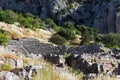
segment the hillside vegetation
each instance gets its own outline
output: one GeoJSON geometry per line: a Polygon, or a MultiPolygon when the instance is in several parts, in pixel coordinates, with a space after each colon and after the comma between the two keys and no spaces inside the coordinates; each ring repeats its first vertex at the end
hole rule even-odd
{"type": "MultiPolygon", "coordinates": [[[[119,33],[118,34],[114,33],[100,35],[99,33],[98,35],[98,30],[93,28],[90,28],[84,25],[81,25],[75,26],[70,22],[65,22],[63,25],[59,26],[56,24],[55,24],[54,20],[50,19],[51,18],[45,19],[41,19],[40,17],[32,15],[33,14],[29,13],[24,14],[15,12],[11,10],[5,10],[7,11],[0,10],[0,21],[7,22],[5,23],[0,23],[1,28],[9,32],[10,32],[10,36],[16,38],[24,37],[35,38],[39,39],[42,42],[49,42],[49,41],[55,44],[60,45],[70,44],[73,43],[72,46],[75,43],[77,43],[77,45],[82,44],[80,45],[85,45],[93,43],[102,43],[106,45],[107,47],[114,48],[118,48],[120,47],[119,40],[120,40],[119,33]],[[81,36],[81,37],[76,36],[78,35],[81,36]],[[15,22],[19,22],[20,23],[15,23],[15,22]],[[12,24],[14,25],[9,25],[12,24]],[[9,24],[6,24],[7,23],[9,24]]],[[[6,40],[7,42],[7,39],[6,40]]]]}
{"type": "Polygon", "coordinates": [[[35,16],[30,13],[28,13],[24,14],[15,12],[11,10],[5,10],[7,11],[0,10],[0,21],[7,22],[5,23],[12,24],[16,22],[17,22],[21,23],[17,26],[24,28],[28,28],[32,30],[41,29],[48,30],[52,32],[54,32],[54,31],[61,37],[66,40],[72,40],[76,39],[76,34],[79,34],[79,31],[71,24],[73,23],[68,22],[61,27],[55,24],[53,20],[49,18],[47,19],[42,19],[37,16],[35,16]]]}

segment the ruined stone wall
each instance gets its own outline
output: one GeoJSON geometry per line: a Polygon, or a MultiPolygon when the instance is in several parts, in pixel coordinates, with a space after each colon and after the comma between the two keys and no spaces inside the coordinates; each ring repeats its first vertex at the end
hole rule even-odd
{"type": "Polygon", "coordinates": [[[43,55],[52,54],[50,53],[55,54],[61,54],[63,55],[65,53],[76,54],[80,54],[80,55],[84,53],[88,53],[93,54],[101,51],[100,45],[88,45],[88,46],[86,45],[74,47],[60,46],[54,46],[53,44],[49,44],[41,43],[36,39],[26,38],[22,38],[18,40],[10,40],[8,44],[8,49],[18,52],[16,51],[21,52],[24,54],[32,54],[30,53],[37,54],[41,54],[43,55]]]}

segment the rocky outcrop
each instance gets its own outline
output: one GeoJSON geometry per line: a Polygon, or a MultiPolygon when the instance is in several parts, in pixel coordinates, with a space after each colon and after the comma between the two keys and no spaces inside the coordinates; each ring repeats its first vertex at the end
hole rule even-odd
{"type": "Polygon", "coordinates": [[[62,0],[58,1],[60,0],[3,0],[5,1],[1,0],[0,1],[0,5],[1,3],[0,7],[4,9],[4,10],[9,9],[15,10],[20,12],[27,13],[27,12],[32,13],[38,15],[43,18],[45,18],[50,17],[48,16],[52,14],[53,17],[57,11],[58,10],[59,10],[65,7],[66,3],[65,5],[65,1],[60,1],[62,0]]]}
{"type": "Polygon", "coordinates": [[[116,32],[120,33],[120,13],[119,11],[116,15],[116,32]]]}
{"type": "Polygon", "coordinates": [[[3,80],[20,80],[20,78],[18,76],[11,72],[6,71],[2,71],[1,73],[0,71],[0,79],[3,80]]]}
{"type": "Polygon", "coordinates": [[[51,17],[58,21],[56,21],[59,25],[64,23],[65,22],[69,21],[73,23],[74,25],[81,24],[85,24],[85,25],[99,29],[99,32],[102,33],[115,32],[119,32],[119,14],[120,16],[119,10],[120,0],[89,0],[83,1],[85,0],[79,0],[72,2],[69,0],[0,0],[0,7],[5,10],[10,9],[21,12],[26,13],[32,13],[41,17],[42,18],[46,18],[51,17]]]}

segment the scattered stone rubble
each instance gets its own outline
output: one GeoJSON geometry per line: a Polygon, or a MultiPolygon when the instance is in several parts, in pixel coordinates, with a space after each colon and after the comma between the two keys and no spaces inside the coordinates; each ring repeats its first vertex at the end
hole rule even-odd
{"type": "MultiPolygon", "coordinates": [[[[26,56],[30,56],[34,58],[43,58],[48,61],[54,64],[59,67],[64,67],[64,64],[66,64],[71,67],[77,69],[81,70],[81,71],[87,75],[95,74],[96,75],[102,74],[112,76],[116,76],[120,75],[120,70],[119,72],[120,66],[120,50],[114,49],[110,49],[106,48],[102,45],[98,45],[94,44],[90,45],[86,45],[74,47],[69,47],[69,48],[65,46],[55,46],[51,44],[45,44],[41,43],[35,39],[21,38],[23,39],[16,40],[12,40],[9,42],[8,49],[13,51],[17,50],[16,53],[23,52],[19,50],[24,50],[26,56]],[[64,53],[70,54],[70,56],[64,59],[64,53]],[[19,43],[19,45],[16,44],[19,43]],[[21,48],[23,49],[20,49],[21,48]]],[[[13,66],[14,68],[14,65],[13,66]]]]}
{"type": "Polygon", "coordinates": [[[23,59],[19,58],[17,59],[16,60],[11,58],[12,59],[7,58],[9,59],[2,57],[0,57],[0,68],[3,64],[4,66],[0,69],[1,70],[0,72],[0,80],[20,80],[20,78],[23,78],[25,80],[31,80],[31,78],[38,74],[38,70],[40,69],[43,69],[43,66],[41,65],[29,65],[29,63],[26,67],[23,63],[23,59]],[[7,70],[8,69],[5,69],[9,67],[4,65],[7,64],[10,65],[10,70],[7,70]],[[1,69],[3,68],[4,69],[6,70],[2,70],[1,69]]]}
{"type": "Polygon", "coordinates": [[[53,53],[46,55],[44,57],[45,61],[46,60],[53,63],[54,64],[58,67],[64,67],[65,61],[64,56],[63,55],[51,54],[53,53]]]}

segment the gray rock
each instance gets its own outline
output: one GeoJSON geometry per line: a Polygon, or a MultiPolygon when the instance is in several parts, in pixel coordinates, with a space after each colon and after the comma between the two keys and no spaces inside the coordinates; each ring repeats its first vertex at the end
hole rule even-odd
{"type": "Polygon", "coordinates": [[[120,13],[119,11],[116,15],[116,32],[120,33],[120,13]]]}
{"type": "Polygon", "coordinates": [[[6,63],[2,60],[0,60],[0,65],[6,63]]]}
{"type": "Polygon", "coordinates": [[[21,59],[17,59],[17,68],[23,68],[23,60],[21,59]]]}
{"type": "Polygon", "coordinates": [[[44,19],[48,18],[48,11],[46,7],[42,7],[40,16],[43,20],[44,19]]]}
{"type": "Polygon", "coordinates": [[[6,62],[11,65],[11,67],[13,70],[16,66],[16,64],[15,60],[11,59],[7,59],[6,62]]]}
{"type": "Polygon", "coordinates": [[[3,80],[20,80],[20,78],[18,76],[11,72],[6,71],[2,71],[1,73],[0,71],[0,79],[3,80]]]}

